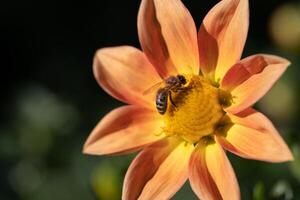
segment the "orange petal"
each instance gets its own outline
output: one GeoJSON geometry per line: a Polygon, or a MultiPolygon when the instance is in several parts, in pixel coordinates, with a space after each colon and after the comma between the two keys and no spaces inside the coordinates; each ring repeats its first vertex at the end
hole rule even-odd
{"type": "Polygon", "coordinates": [[[170,0],[166,1],[158,0],[143,0],[141,4],[138,16],[138,29],[140,41],[143,50],[151,62],[156,68],[160,75],[165,78],[170,75],[181,74],[198,74],[199,68],[199,64],[197,40],[197,31],[192,17],[180,0],[170,0]]]}
{"type": "Polygon", "coordinates": [[[193,190],[200,199],[211,200],[235,200],[240,199],[240,195],[239,186],[237,182],[235,174],[231,165],[225,153],[222,148],[218,143],[214,142],[207,144],[203,142],[199,142],[197,147],[192,154],[189,165],[189,179],[193,190]]]}
{"type": "Polygon", "coordinates": [[[158,140],[164,137],[161,128],[162,124],[156,113],[141,107],[137,106],[129,105],[131,106],[124,106],[116,109],[107,114],[97,125],[92,132],[86,142],[84,146],[84,153],[99,155],[108,154],[112,154],[127,153],[135,151],[158,140]]]}
{"type": "Polygon", "coordinates": [[[275,56],[262,54],[258,54],[244,59],[237,64],[232,67],[227,73],[222,81],[221,88],[227,90],[231,90],[231,94],[233,97],[233,104],[225,110],[232,113],[239,112],[249,107],[262,97],[267,92],[283,73],[286,69],[290,63],[288,60],[275,56]]]}
{"type": "Polygon", "coordinates": [[[281,162],[288,161],[294,159],[289,149],[279,134],[276,129],[268,119],[267,117],[251,108],[248,109],[236,115],[232,115],[228,114],[232,122],[235,123],[227,132],[226,134],[218,136],[217,138],[224,148],[240,156],[245,158],[265,161],[272,162],[281,162]]]}
{"type": "Polygon", "coordinates": [[[248,0],[222,0],[214,7],[210,11],[206,16],[200,28],[198,35],[200,62],[200,66],[203,73],[207,76],[217,81],[221,79],[229,68],[239,60],[242,54],[247,35],[249,23],[249,11],[248,0]]]}
{"type": "Polygon", "coordinates": [[[95,56],[93,65],[93,69],[96,79],[103,89],[112,96],[124,102],[131,104],[150,107],[154,108],[155,105],[153,99],[148,96],[143,95],[143,92],[155,84],[161,81],[161,79],[153,67],[149,62],[143,53],[139,50],[133,47],[127,46],[121,46],[119,47],[105,48],[98,50],[95,56]]]}
{"type": "Polygon", "coordinates": [[[133,161],[130,166],[125,177],[123,188],[123,193],[122,200],[145,199],[169,199],[180,189],[187,179],[188,175],[188,163],[191,153],[194,148],[192,145],[180,141],[174,138],[168,138],[152,145],[143,150],[133,161]]]}

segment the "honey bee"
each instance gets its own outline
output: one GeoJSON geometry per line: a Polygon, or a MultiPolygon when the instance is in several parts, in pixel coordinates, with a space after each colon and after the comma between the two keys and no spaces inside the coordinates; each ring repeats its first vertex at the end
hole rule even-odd
{"type": "Polygon", "coordinates": [[[147,90],[143,93],[145,95],[158,88],[159,88],[156,93],[156,108],[159,113],[159,114],[163,115],[166,111],[168,106],[168,100],[169,98],[173,106],[177,107],[172,99],[172,92],[177,92],[181,90],[183,90],[183,87],[186,83],[186,78],[182,75],[178,75],[176,76],[169,76],[168,78],[161,82],[156,84],[147,90]],[[165,85],[161,87],[160,87],[163,83],[165,85]]]}

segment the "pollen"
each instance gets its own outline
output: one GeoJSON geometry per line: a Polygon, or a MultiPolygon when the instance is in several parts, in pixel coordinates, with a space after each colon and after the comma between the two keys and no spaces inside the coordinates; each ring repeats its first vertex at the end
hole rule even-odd
{"type": "Polygon", "coordinates": [[[167,111],[164,116],[164,120],[165,124],[164,131],[166,135],[171,136],[175,135],[180,137],[188,142],[192,143],[196,143],[202,138],[213,134],[225,112],[223,111],[224,91],[221,92],[220,89],[214,86],[207,80],[201,76],[192,75],[188,80],[189,80],[187,84],[180,91],[176,92],[172,92],[171,96],[173,103],[170,102],[167,111]]]}

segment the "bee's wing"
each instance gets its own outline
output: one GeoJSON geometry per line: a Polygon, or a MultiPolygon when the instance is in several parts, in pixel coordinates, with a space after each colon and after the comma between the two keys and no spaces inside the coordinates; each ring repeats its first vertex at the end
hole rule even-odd
{"type": "Polygon", "coordinates": [[[162,82],[159,82],[155,84],[143,92],[143,95],[147,95],[154,92],[155,91],[157,91],[159,87],[160,88],[164,83],[164,81],[160,81],[162,82]]]}

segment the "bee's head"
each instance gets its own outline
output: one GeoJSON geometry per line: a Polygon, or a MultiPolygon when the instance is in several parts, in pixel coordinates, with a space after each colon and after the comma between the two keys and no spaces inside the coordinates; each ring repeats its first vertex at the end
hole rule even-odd
{"type": "Polygon", "coordinates": [[[177,77],[181,84],[184,85],[186,84],[186,78],[182,75],[177,75],[177,77]]]}

